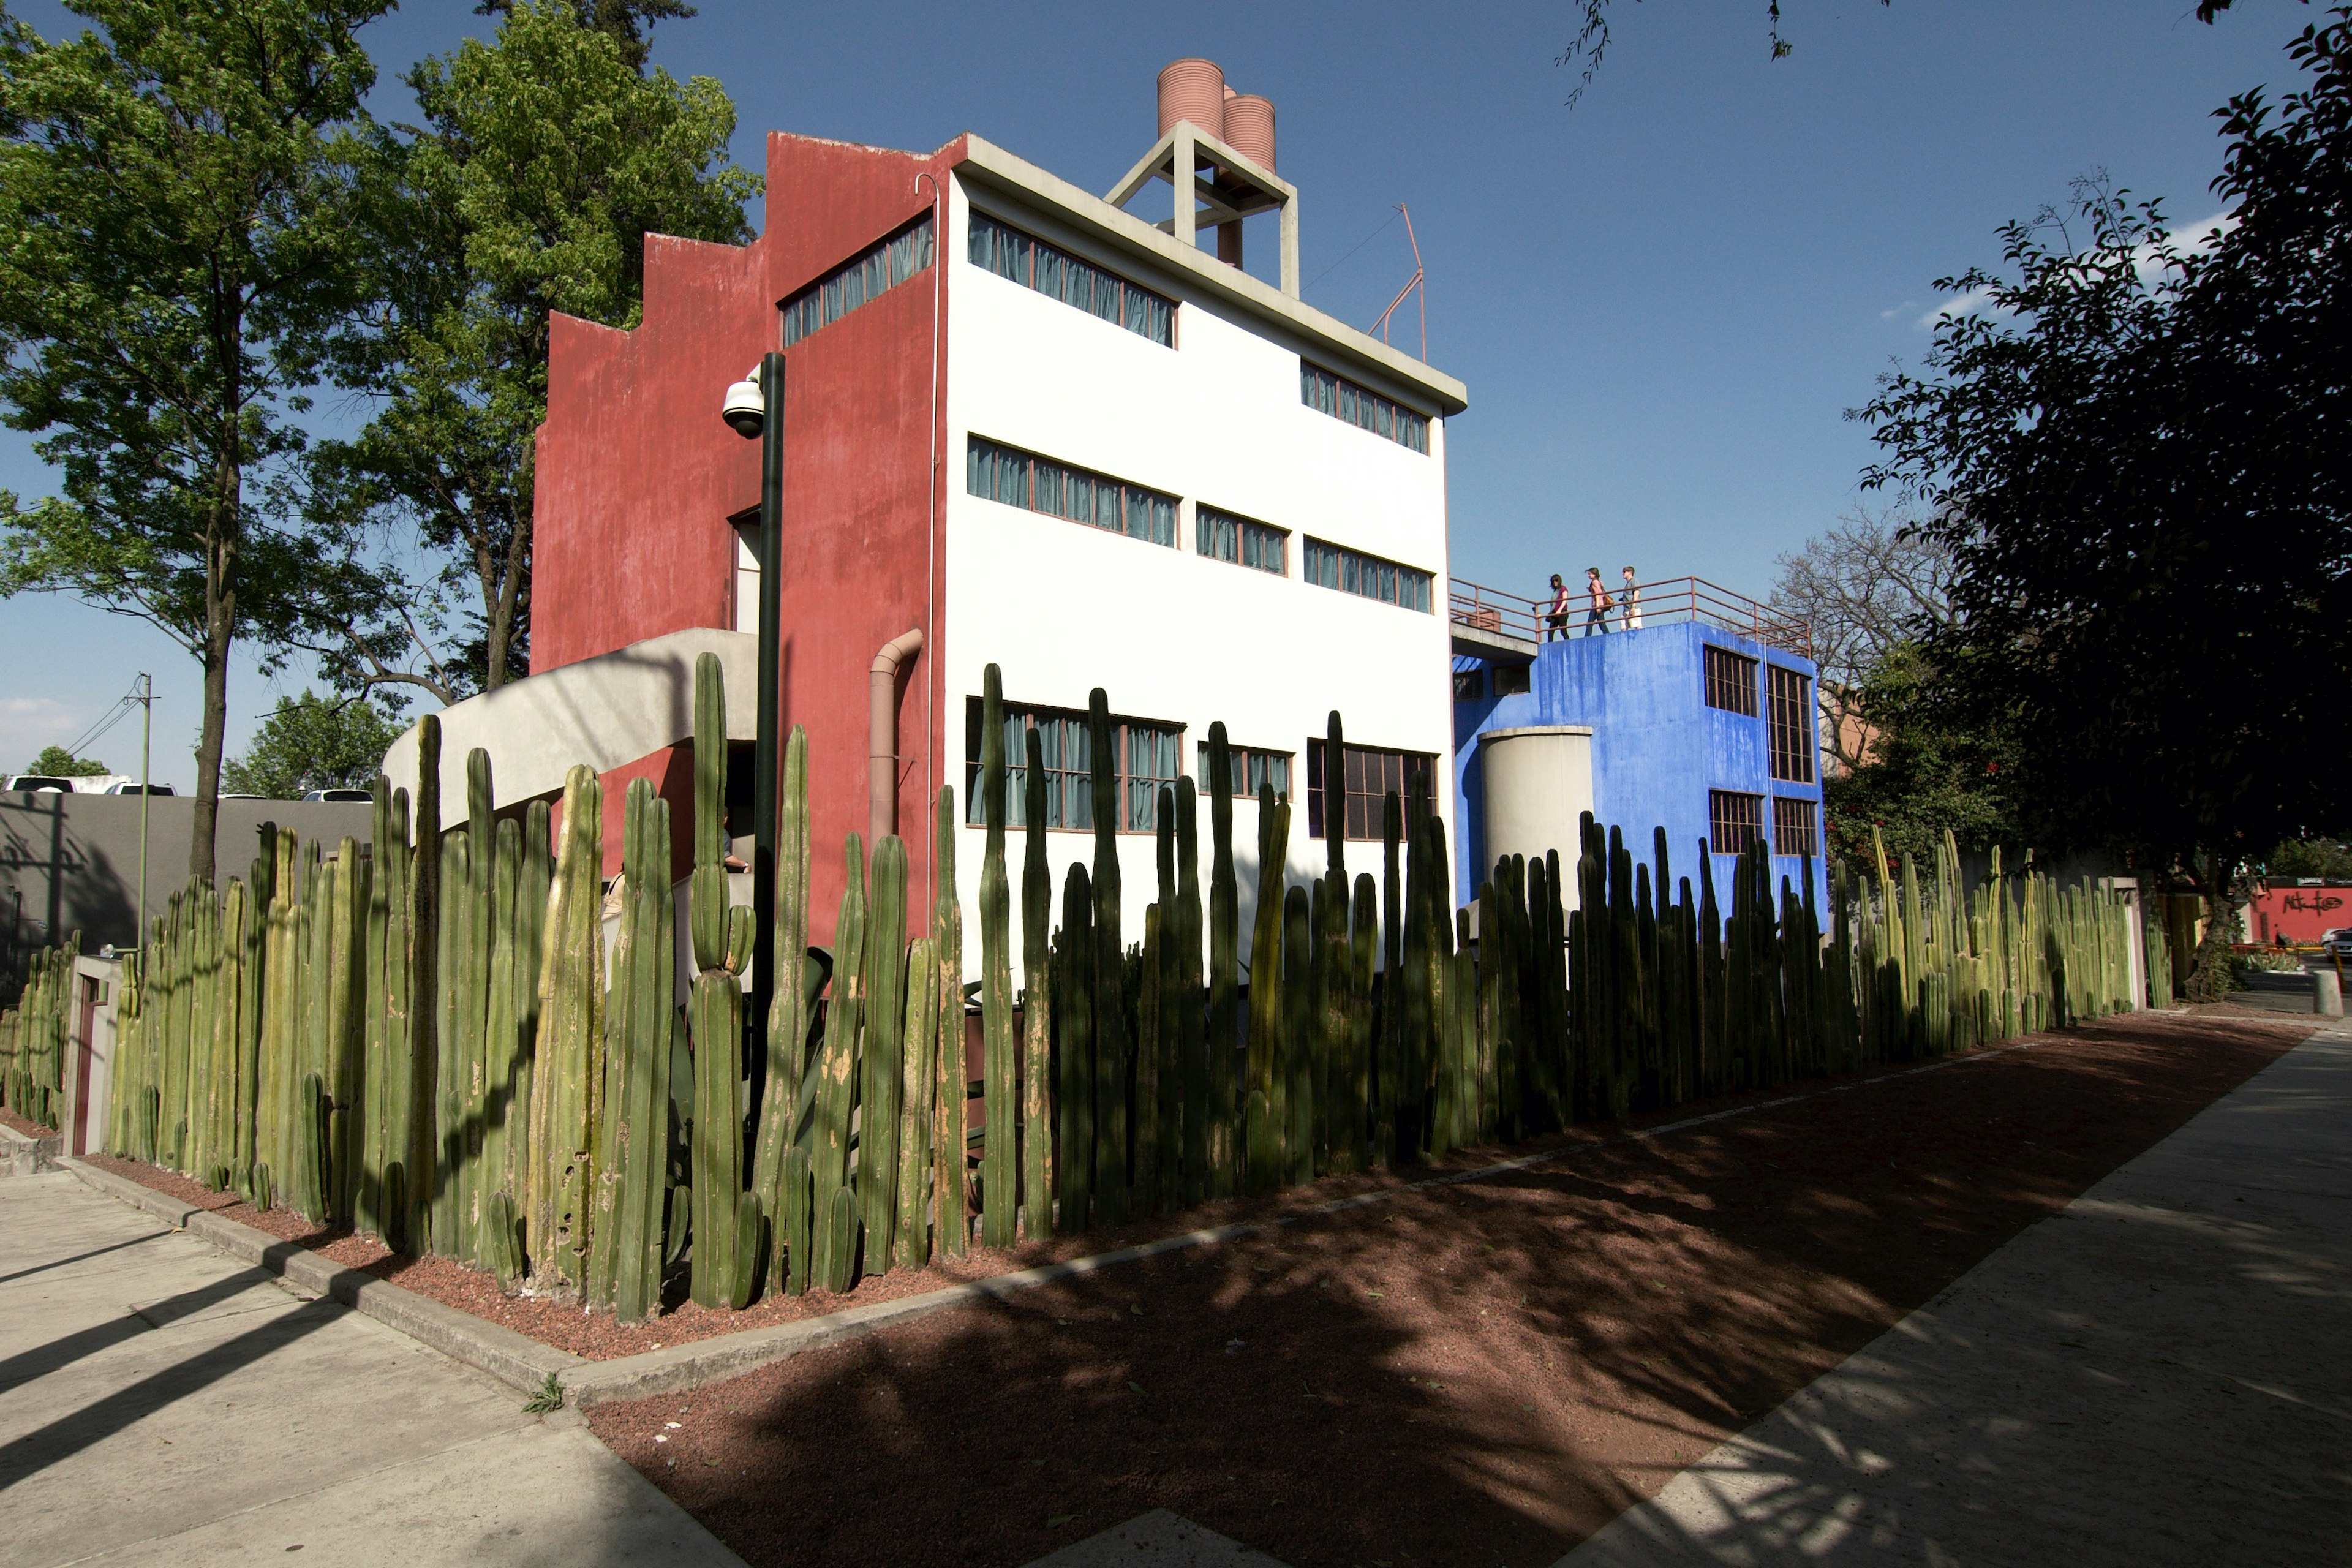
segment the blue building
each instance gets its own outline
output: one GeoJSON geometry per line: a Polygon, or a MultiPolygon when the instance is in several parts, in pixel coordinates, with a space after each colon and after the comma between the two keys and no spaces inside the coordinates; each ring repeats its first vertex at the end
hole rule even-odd
{"type": "Polygon", "coordinates": [[[1759,837],[1771,845],[1776,876],[1801,885],[1805,856],[1812,857],[1817,896],[1827,899],[1817,710],[1806,627],[1777,619],[1769,607],[1689,579],[1644,586],[1638,626],[1612,622],[1609,633],[1538,641],[1538,607],[1457,584],[1453,609],[1458,901],[1468,903],[1498,855],[1558,849],[1573,865],[1580,810],[1622,830],[1637,859],[1647,859],[1654,827],[1664,826],[1676,877],[1692,875],[1702,839],[1713,849],[1718,889],[1727,895],[1734,853],[1759,837]]]}

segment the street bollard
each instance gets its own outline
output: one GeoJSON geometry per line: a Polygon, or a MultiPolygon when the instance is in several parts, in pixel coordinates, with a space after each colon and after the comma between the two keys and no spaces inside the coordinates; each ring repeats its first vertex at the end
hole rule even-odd
{"type": "Polygon", "coordinates": [[[2342,989],[2337,974],[2328,970],[2314,970],[2312,973],[2315,1014],[2324,1017],[2342,1018],[2345,1015],[2342,989]]]}

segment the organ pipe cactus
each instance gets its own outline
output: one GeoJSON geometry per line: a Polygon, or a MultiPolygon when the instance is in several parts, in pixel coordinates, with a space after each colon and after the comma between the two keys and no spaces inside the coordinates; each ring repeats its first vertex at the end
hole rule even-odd
{"type": "Polygon", "coordinates": [[[1073,862],[1066,877],[1062,931],[1064,983],[1055,1006],[1059,1033],[1059,1144],[1056,1229],[1065,1235],[1083,1232],[1089,1223],[1095,1162],[1094,1092],[1097,1065],[1094,1035],[1097,968],[1093,918],[1097,901],[1084,864],[1073,862]]]}
{"type": "MultiPolygon", "coordinates": [[[[803,726],[794,725],[785,743],[779,775],[771,963],[773,987],[767,1023],[765,1076],[759,1110],[752,1183],[766,1212],[791,1236],[803,1237],[803,1251],[797,1266],[804,1271],[808,1173],[804,1163],[796,1184],[786,1176],[786,1153],[805,1137],[810,1109],[803,1099],[813,1006],[805,972],[814,962],[809,956],[808,882],[810,841],[807,822],[807,738],[803,726]]],[[[791,1244],[787,1238],[772,1250],[770,1288],[787,1288],[791,1244]]]]}
{"type": "Polygon", "coordinates": [[[1126,965],[1120,928],[1121,884],[1115,834],[1120,813],[1114,784],[1113,741],[1106,692],[1098,687],[1090,691],[1088,709],[1090,792],[1095,837],[1092,879],[1094,900],[1095,1005],[1094,1200],[1097,1220],[1107,1225],[1123,1224],[1129,1216],[1129,1109],[1125,1088],[1130,1063],[1125,987],[1126,965]]]}
{"type": "Polygon", "coordinates": [[[853,831],[846,837],[846,876],[837,920],[831,996],[828,1001],[817,1096],[815,1137],[812,1146],[812,1215],[815,1236],[811,1279],[831,1291],[846,1290],[855,1272],[856,1249],[856,1206],[849,1193],[849,1158],[855,1095],[856,1047],[865,1003],[866,869],[862,837],[853,831]]]}
{"type": "Polygon", "coordinates": [[[886,1274],[890,1266],[898,1157],[905,1015],[907,853],[904,841],[890,834],[875,846],[865,939],[866,997],[862,1031],[857,1192],[866,1240],[865,1268],[870,1274],[886,1274]]]}
{"type": "Polygon", "coordinates": [[[937,1039],[930,1143],[933,1173],[933,1252],[961,1258],[968,1250],[966,1171],[967,1074],[963,973],[964,931],[958,893],[955,845],[958,824],[953,788],[942,785],[937,800],[937,896],[932,917],[932,936],[937,956],[937,1039]]]}
{"type": "Polygon", "coordinates": [[[605,1061],[602,923],[602,790],[594,771],[582,764],[570,770],[564,788],[561,848],[557,856],[542,938],[523,1200],[533,1282],[541,1293],[562,1300],[575,1297],[586,1281],[590,1213],[596,1186],[596,1138],[605,1061]]]}
{"type": "Polygon", "coordinates": [[[1050,1234],[1054,1170],[1053,1100],[1049,1079],[1054,1021],[1049,971],[1053,885],[1046,847],[1047,784],[1040,733],[1033,725],[1024,731],[1024,859],[1023,887],[1024,964],[1022,1094],[1022,1182],[1024,1233],[1034,1238],[1050,1234]]]}
{"type": "Polygon", "coordinates": [[[1207,1197],[1220,1199],[1234,1196],[1239,1152],[1235,1137],[1235,1057],[1241,1032],[1238,974],[1238,917],[1237,885],[1232,850],[1232,800],[1231,761],[1225,728],[1221,721],[1211,724],[1209,745],[1213,866],[1208,915],[1209,981],[1205,1023],[1206,1090],[1209,1108],[1207,1197]]]}
{"type": "Polygon", "coordinates": [[[982,1174],[982,1244],[995,1247],[1013,1246],[1017,1235],[1016,1163],[1014,1124],[1018,1048],[1013,1027],[1009,943],[1010,891],[1004,855],[1008,804],[1001,674],[992,663],[983,672],[980,782],[985,837],[979,890],[982,972],[981,991],[985,1121],[982,1174]]]}
{"type": "Polygon", "coordinates": [[[663,1223],[667,1203],[668,1120],[670,1116],[674,975],[674,931],[669,883],[670,830],[668,807],[642,778],[629,784],[624,812],[623,912],[613,959],[614,977],[606,1005],[606,1068],[589,1249],[589,1296],[593,1303],[610,1304],[622,1322],[641,1321],[658,1307],[664,1255],[663,1223]]]}

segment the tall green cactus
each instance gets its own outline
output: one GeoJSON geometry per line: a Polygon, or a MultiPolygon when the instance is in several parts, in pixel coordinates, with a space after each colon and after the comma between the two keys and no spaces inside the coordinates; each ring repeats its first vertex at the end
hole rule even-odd
{"type": "Polygon", "coordinates": [[[952,786],[942,786],[937,798],[937,896],[931,923],[939,969],[932,1133],[933,1252],[958,1258],[967,1255],[969,1241],[966,1185],[967,1066],[965,995],[963,981],[964,933],[956,868],[956,841],[959,826],[952,786]]]}
{"type": "Polygon", "coordinates": [[[875,847],[865,939],[866,999],[862,1028],[857,1193],[865,1238],[865,1268],[868,1274],[886,1274],[890,1267],[897,1202],[904,1039],[908,858],[906,846],[896,835],[887,835],[875,847]]]}
{"type": "Polygon", "coordinates": [[[1235,1060],[1241,1036],[1238,967],[1238,895],[1232,846],[1232,799],[1231,756],[1224,725],[1219,721],[1211,724],[1208,760],[1211,793],[1212,874],[1208,919],[1209,978],[1204,1041],[1208,1106],[1207,1196],[1218,1200],[1234,1195],[1240,1155],[1236,1131],[1235,1060]]]}
{"type": "Polygon", "coordinates": [[[1024,1230],[1033,1239],[1050,1234],[1054,1166],[1053,1100],[1049,1080],[1054,1022],[1049,970],[1053,885],[1046,847],[1047,784],[1040,732],[1032,725],[1024,731],[1024,859],[1023,887],[1024,973],[1022,1090],[1024,1230]]]}
{"type": "Polygon", "coordinates": [[[1188,1207],[1206,1198],[1212,1186],[1212,1083],[1202,984],[1202,914],[1199,871],[1196,794],[1190,774],[1179,779],[1175,791],[1178,885],[1173,980],[1177,987],[1176,1028],[1181,1108],[1182,1166],[1180,1202],[1188,1207]]]}
{"type": "Polygon", "coordinates": [[[981,785],[986,835],[979,890],[982,965],[982,1006],[984,1115],[982,1180],[982,1244],[997,1248],[1013,1245],[1017,1232],[1015,1120],[1018,1049],[1013,1030],[1009,928],[1010,897],[1005,858],[1008,799],[1001,675],[993,663],[983,671],[981,785]]]}
{"type": "Polygon", "coordinates": [[[1282,995],[1280,984],[1283,925],[1284,868],[1286,860],[1288,805],[1277,798],[1270,784],[1262,784],[1259,792],[1259,877],[1252,947],[1248,1044],[1247,1162],[1244,1189],[1255,1195],[1272,1191],[1284,1179],[1286,1129],[1282,1114],[1282,995]]]}
{"type": "Polygon", "coordinates": [[[904,1018],[899,1056],[900,1096],[894,1221],[894,1257],[899,1267],[920,1268],[929,1262],[928,1201],[931,1171],[931,1142],[940,993],[936,940],[928,933],[915,937],[908,945],[904,964],[904,1018]]]}
{"type": "MultiPolygon", "coordinates": [[[[419,721],[415,836],[407,886],[408,1029],[409,1034],[408,1143],[404,1162],[406,1191],[408,1246],[416,1254],[446,1248],[430,1234],[436,1198],[447,1177],[439,1166],[440,1054],[444,1050],[439,998],[445,973],[441,967],[440,877],[443,856],[440,815],[440,728],[437,717],[429,713],[419,721]]],[[[281,864],[280,886],[292,881],[290,847],[281,864]]]]}
{"type": "MultiPolygon", "coordinates": [[[[773,883],[774,922],[771,935],[772,991],[767,1025],[765,1080],[759,1111],[752,1184],[766,1210],[785,1231],[770,1255],[770,1289],[788,1289],[792,1235],[807,1233],[808,1181],[805,1160],[797,1183],[787,1178],[787,1152],[806,1137],[810,1109],[804,1101],[811,1016],[808,898],[810,838],[807,819],[807,738],[803,726],[794,725],[785,744],[781,769],[773,883]]],[[[806,1272],[805,1245],[797,1266],[806,1272]]]]}
{"type": "Polygon", "coordinates": [[[692,1248],[689,1289],[695,1304],[708,1308],[734,1305],[739,1272],[753,1269],[757,1258],[738,1255],[738,1207],[743,1194],[740,1062],[741,991],[733,975],[716,966],[696,976],[688,1013],[694,1056],[694,1107],[690,1173],[692,1248]]]}
{"type": "Polygon", "coordinates": [[[541,1295],[568,1300],[586,1283],[591,1206],[596,1188],[596,1131],[604,1073],[602,910],[602,790],[593,769],[576,764],[566,776],[561,832],[562,836],[544,929],[528,1126],[528,1156],[522,1204],[534,1286],[541,1295]]]}
{"type": "Polygon", "coordinates": [[[595,1304],[610,1303],[622,1322],[641,1321],[658,1307],[664,1258],[663,1223],[668,1202],[667,1173],[675,982],[674,921],[669,888],[670,829],[668,804],[654,794],[649,780],[632,780],[625,802],[622,920],[614,952],[612,990],[606,1004],[606,1068],[589,1245],[589,1298],[595,1304]]]}
{"type": "Polygon", "coordinates": [[[1094,1038],[1096,1060],[1093,1195],[1097,1219],[1104,1225],[1122,1225],[1129,1216],[1129,1111],[1126,1085],[1130,1064],[1130,1040],[1127,1023],[1125,952],[1121,936],[1121,874],[1115,837],[1120,812],[1114,782],[1113,734],[1105,690],[1096,687],[1089,693],[1088,718],[1091,806],[1095,837],[1092,879],[1096,964],[1094,1038]]]}
{"type": "Polygon", "coordinates": [[[850,1191],[848,1164],[856,1078],[856,1047],[865,1004],[866,868],[862,837],[852,831],[845,839],[846,878],[837,920],[831,996],[828,1001],[817,1098],[815,1138],[812,1147],[812,1212],[815,1237],[811,1279],[830,1291],[846,1290],[855,1274],[857,1243],[855,1197],[836,1197],[850,1191]]]}
{"type": "Polygon", "coordinates": [[[1094,1094],[1097,1063],[1094,1036],[1097,966],[1093,922],[1095,898],[1084,863],[1073,862],[1066,877],[1062,929],[1064,984],[1054,1007],[1058,1026],[1060,1062],[1056,1230],[1062,1234],[1079,1234],[1088,1226],[1095,1165],[1094,1094]]]}

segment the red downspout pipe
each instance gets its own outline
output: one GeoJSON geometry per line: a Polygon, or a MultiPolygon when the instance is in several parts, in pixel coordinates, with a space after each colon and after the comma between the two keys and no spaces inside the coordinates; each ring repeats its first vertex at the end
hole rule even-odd
{"type": "Polygon", "coordinates": [[[902,663],[920,650],[925,641],[920,627],[912,628],[884,645],[875,657],[869,673],[869,855],[882,838],[897,832],[897,679],[902,663]]]}

